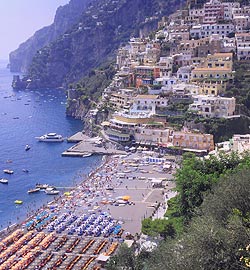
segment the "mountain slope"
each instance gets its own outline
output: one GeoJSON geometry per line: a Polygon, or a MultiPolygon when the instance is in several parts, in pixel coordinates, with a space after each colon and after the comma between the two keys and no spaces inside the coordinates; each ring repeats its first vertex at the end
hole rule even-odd
{"type": "Polygon", "coordinates": [[[55,41],[58,37],[70,28],[79,20],[80,16],[89,4],[91,0],[72,0],[66,5],[58,8],[55,16],[53,24],[50,25],[39,30],[30,38],[25,42],[20,45],[18,49],[10,53],[10,70],[15,72],[23,71],[21,72],[26,72],[27,68],[30,64],[34,55],[38,50],[47,45],[51,42],[55,41]]]}
{"type": "Polygon", "coordinates": [[[81,77],[87,74],[91,69],[96,67],[106,60],[108,57],[112,56],[114,52],[123,42],[127,42],[131,35],[138,35],[140,30],[144,30],[146,34],[156,27],[158,21],[162,16],[167,15],[176,10],[184,0],[122,0],[118,1],[112,0],[94,0],[88,7],[80,19],[78,23],[52,43],[45,47],[36,54],[32,61],[29,71],[29,75],[33,83],[29,87],[59,87],[69,83],[78,81],[81,77]]]}

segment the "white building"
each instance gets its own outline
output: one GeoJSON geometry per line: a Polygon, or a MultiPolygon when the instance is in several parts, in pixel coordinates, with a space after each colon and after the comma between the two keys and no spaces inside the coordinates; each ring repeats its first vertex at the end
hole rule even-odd
{"type": "Polygon", "coordinates": [[[160,86],[162,87],[157,89],[153,89],[155,88],[149,89],[149,94],[159,94],[163,92],[167,92],[172,91],[173,87],[177,82],[177,78],[173,76],[171,77],[163,76],[165,77],[156,78],[153,83],[156,86],[160,86]]]}
{"type": "Polygon", "coordinates": [[[218,118],[225,118],[229,116],[231,116],[235,114],[235,99],[234,97],[230,98],[227,98],[218,96],[200,95],[195,95],[197,96],[193,96],[194,103],[193,101],[193,103],[189,105],[189,110],[195,111],[199,114],[205,117],[218,118]]]}
{"type": "Polygon", "coordinates": [[[230,34],[231,33],[235,31],[235,28],[233,23],[229,22],[230,23],[224,23],[206,24],[202,24],[201,27],[201,38],[208,37],[212,35],[213,34],[217,34],[221,36],[223,38],[230,34]]]}
{"type": "Polygon", "coordinates": [[[168,103],[168,99],[164,98],[162,98],[158,95],[137,95],[133,100],[133,104],[131,108],[130,109],[130,114],[137,115],[143,114],[154,115],[157,107],[167,107],[168,103]]]}
{"type": "Polygon", "coordinates": [[[177,72],[177,79],[182,82],[189,82],[189,81],[191,77],[191,70],[193,69],[189,66],[182,66],[184,67],[180,67],[177,72]]]}
{"type": "Polygon", "coordinates": [[[237,134],[233,136],[232,141],[232,150],[241,153],[245,151],[249,151],[250,149],[250,134],[240,135],[237,134]]]}

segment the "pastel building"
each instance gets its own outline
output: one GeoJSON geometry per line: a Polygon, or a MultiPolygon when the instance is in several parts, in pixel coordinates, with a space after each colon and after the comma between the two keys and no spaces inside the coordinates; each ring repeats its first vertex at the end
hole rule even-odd
{"type": "Polygon", "coordinates": [[[153,115],[156,113],[156,108],[165,107],[167,107],[168,103],[168,99],[166,98],[162,98],[158,95],[137,95],[137,96],[133,98],[133,104],[131,108],[130,107],[130,112],[131,114],[140,115],[144,114],[153,115]]]}
{"type": "Polygon", "coordinates": [[[226,118],[235,114],[235,107],[236,103],[234,97],[230,98],[228,98],[217,96],[199,95],[195,95],[197,96],[193,96],[193,103],[189,105],[189,110],[195,111],[199,114],[205,117],[216,118],[226,118]]]}
{"type": "Polygon", "coordinates": [[[236,41],[236,45],[237,57],[238,60],[250,60],[250,33],[236,33],[235,37],[236,41]]]}
{"type": "Polygon", "coordinates": [[[193,150],[198,152],[201,151],[210,151],[214,150],[214,144],[213,135],[209,134],[205,134],[189,132],[179,131],[174,131],[172,137],[172,143],[174,147],[176,147],[180,148],[184,150],[193,150]]]}

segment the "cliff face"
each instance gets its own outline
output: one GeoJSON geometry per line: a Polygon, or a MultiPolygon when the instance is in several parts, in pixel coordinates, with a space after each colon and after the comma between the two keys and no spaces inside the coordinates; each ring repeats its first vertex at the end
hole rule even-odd
{"type": "Polygon", "coordinates": [[[29,87],[56,87],[65,86],[71,82],[75,82],[88,73],[90,69],[95,68],[107,59],[108,57],[112,56],[114,52],[123,42],[127,42],[132,35],[138,36],[140,29],[148,29],[149,32],[156,27],[158,21],[162,16],[170,14],[184,2],[179,0],[121,0],[117,1],[113,0],[94,0],[86,9],[78,21],[73,27],[47,46],[37,52],[33,59],[29,69],[29,76],[33,82],[29,87]]]}
{"type": "Polygon", "coordinates": [[[91,0],[72,0],[66,5],[58,8],[55,16],[53,24],[50,25],[39,30],[30,38],[25,42],[20,45],[18,49],[10,53],[9,57],[10,61],[10,70],[14,72],[26,72],[28,67],[37,51],[55,40],[73,26],[77,22],[91,0]]]}

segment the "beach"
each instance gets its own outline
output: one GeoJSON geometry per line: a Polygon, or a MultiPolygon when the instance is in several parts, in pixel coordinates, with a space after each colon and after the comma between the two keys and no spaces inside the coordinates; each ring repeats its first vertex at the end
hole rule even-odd
{"type": "Polygon", "coordinates": [[[14,230],[9,230],[1,237],[0,248],[0,270],[17,269],[102,269],[110,255],[114,254],[120,244],[128,239],[132,239],[141,233],[141,222],[145,217],[163,218],[166,207],[167,199],[176,194],[171,190],[174,188],[173,175],[175,171],[175,163],[165,158],[152,158],[153,152],[144,151],[122,155],[104,156],[102,165],[90,173],[86,180],[73,189],[62,194],[46,205],[33,216],[16,226],[14,230]]]}

